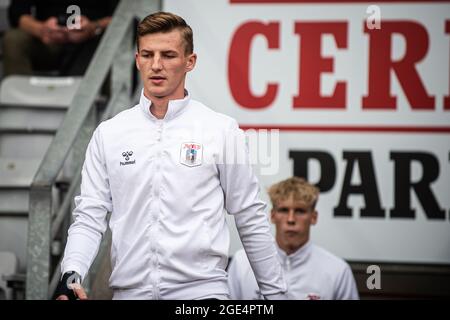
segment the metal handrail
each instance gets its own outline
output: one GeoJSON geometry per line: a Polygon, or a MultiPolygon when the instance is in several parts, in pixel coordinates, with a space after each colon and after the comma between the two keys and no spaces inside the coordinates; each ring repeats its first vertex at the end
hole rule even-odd
{"type": "MultiPolygon", "coordinates": [[[[59,231],[64,220],[67,216],[67,213],[70,208],[71,203],[74,196],[78,189],[81,179],[82,162],[75,171],[74,179],[73,180],[63,202],[58,211],[53,221],[52,226],[51,232],[52,234],[51,238],[54,239],[58,231],[59,231]]],[[[61,275],[60,270],[62,260],[62,256],[57,263],[56,269],[50,281],[49,290],[49,299],[52,295],[56,288],[58,282],[61,275]]],[[[102,117],[101,121],[108,119],[114,115],[114,107],[117,101],[116,102],[117,94],[116,98],[113,97],[108,104],[102,117]]],[[[105,253],[102,251],[102,247],[107,247],[102,244],[100,249],[98,255],[101,259],[105,253]]],[[[137,101],[139,93],[137,89],[132,100],[137,101]]],[[[94,261],[93,266],[96,265],[96,261],[94,261]]],[[[121,89],[122,90],[126,89],[123,86],[121,89]]]]}
{"type": "MultiPolygon", "coordinates": [[[[74,97],[65,117],[45,155],[41,164],[34,178],[30,189],[27,258],[26,299],[47,299],[49,295],[50,266],[50,257],[52,240],[60,227],[65,215],[69,214],[70,200],[65,199],[53,222],[53,207],[52,190],[70,152],[80,148],[78,157],[73,158],[75,168],[80,168],[84,154],[84,150],[95,126],[96,122],[88,123],[94,114],[95,100],[110,69],[112,69],[112,97],[108,106],[110,110],[117,110],[130,105],[132,64],[124,64],[121,58],[121,54],[132,58],[132,45],[132,23],[135,17],[141,15],[141,9],[145,3],[150,12],[160,9],[160,1],[142,0],[125,1],[121,0],[116,9],[112,19],[94,55],[83,79],[74,97]]],[[[76,175],[66,197],[72,197],[79,182],[76,175]]]]}
{"type": "MultiPolygon", "coordinates": [[[[67,192],[62,204],[56,214],[52,224],[51,234],[51,238],[54,239],[57,233],[60,229],[62,223],[66,217],[68,211],[72,202],[72,200],[77,190],[81,180],[82,163],[80,162],[77,167],[72,181],[68,191],[67,192]]],[[[113,95],[108,104],[101,119],[101,121],[105,120],[113,116],[113,109],[117,102],[120,91],[127,89],[123,87],[119,89],[119,94],[113,95]]]]}

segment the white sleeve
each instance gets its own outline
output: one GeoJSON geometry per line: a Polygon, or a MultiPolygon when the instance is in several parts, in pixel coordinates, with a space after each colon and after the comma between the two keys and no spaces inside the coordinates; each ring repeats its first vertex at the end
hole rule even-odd
{"type": "Polygon", "coordinates": [[[95,131],[86,151],[86,156],[82,171],[81,191],[79,196],[75,197],[75,201],[76,207],[73,212],[74,221],[69,229],[67,242],[61,267],[61,272],[74,271],[78,272],[81,276],[83,280],[97,254],[102,237],[107,228],[107,224],[106,217],[107,213],[112,211],[112,204],[108,178],[107,173],[102,140],[99,126],[95,131]]]}
{"type": "Polygon", "coordinates": [[[346,263],[346,266],[342,273],[341,272],[340,278],[335,289],[335,300],[359,300],[359,296],[356,284],[350,267],[346,263]]]}
{"type": "Polygon", "coordinates": [[[238,128],[238,123],[234,122],[231,129],[227,133],[225,139],[225,147],[222,164],[218,164],[221,185],[225,196],[225,208],[229,214],[233,214],[239,235],[262,294],[267,299],[285,299],[284,294],[287,290],[282,268],[277,258],[277,253],[273,237],[271,233],[268,217],[265,211],[267,205],[259,197],[259,184],[249,162],[248,150],[244,132],[238,128]]]}
{"type": "Polygon", "coordinates": [[[241,249],[236,252],[231,260],[230,264],[228,268],[228,285],[231,299],[236,300],[259,300],[264,298],[260,294],[260,290],[257,283],[254,275],[244,250],[241,249]]]}
{"type": "Polygon", "coordinates": [[[228,267],[228,285],[231,299],[234,300],[241,300],[243,299],[242,290],[242,284],[243,280],[239,271],[240,263],[236,254],[232,257],[232,258],[230,263],[228,267]]]}

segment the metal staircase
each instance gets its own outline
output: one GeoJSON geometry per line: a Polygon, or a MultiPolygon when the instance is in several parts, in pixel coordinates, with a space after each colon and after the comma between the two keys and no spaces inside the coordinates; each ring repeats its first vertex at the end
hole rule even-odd
{"type": "MultiPolygon", "coordinates": [[[[98,123],[135,104],[140,92],[139,85],[133,93],[132,86],[134,74],[134,33],[136,18],[140,18],[161,8],[161,1],[139,0],[128,1],[122,0],[119,4],[83,79],[68,107],[19,105],[6,104],[0,105],[0,251],[11,251],[19,258],[19,267],[17,273],[8,277],[16,288],[25,287],[25,299],[47,299],[52,296],[60,276],[60,263],[65,245],[67,230],[70,224],[73,199],[79,190],[81,168],[84,158],[84,153],[93,131],[98,123]],[[107,100],[101,99],[102,85],[110,80],[110,93],[107,100]]],[[[88,291],[92,291],[95,284],[105,278],[100,269],[105,268],[105,259],[108,259],[108,234],[106,234],[98,255],[84,283],[88,291]]]]}

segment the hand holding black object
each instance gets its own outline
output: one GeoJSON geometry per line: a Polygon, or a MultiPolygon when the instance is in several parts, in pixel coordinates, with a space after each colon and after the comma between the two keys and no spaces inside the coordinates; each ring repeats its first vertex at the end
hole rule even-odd
{"type": "Polygon", "coordinates": [[[76,271],[65,272],[57,287],[53,298],[57,300],[86,300],[87,296],[84,290],[81,286],[81,277],[76,271]]]}

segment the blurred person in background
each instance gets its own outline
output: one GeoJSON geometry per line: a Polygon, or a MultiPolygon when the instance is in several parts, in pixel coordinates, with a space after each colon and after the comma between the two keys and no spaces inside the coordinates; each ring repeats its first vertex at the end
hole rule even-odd
{"type": "Polygon", "coordinates": [[[8,12],[11,28],[5,33],[3,41],[3,50],[4,76],[13,74],[22,75],[37,75],[57,71],[54,75],[63,76],[83,76],[100,40],[102,34],[109,24],[118,0],[93,1],[86,0],[12,0],[8,12]],[[73,5],[78,6],[79,12],[75,11],[73,5]],[[79,19],[74,18],[79,13],[79,19]]]}
{"type": "MultiPolygon", "coordinates": [[[[349,266],[345,261],[322,248],[311,243],[310,236],[310,228],[317,223],[318,215],[316,208],[320,190],[301,178],[293,177],[271,186],[268,192],[272,203],[271,220],[276,226],[276,241],[279,259],[282,264],[288,285],[288,299],[302,299],[313,300],[322,299],[329,300],[360,299],[352,272],[349,266]]],[[[232,259],[228,271],[228,280],[231,298],[239,300],[250,300],[261,299],[260,291],[244,250],[238,250],[232,259]]]]}

